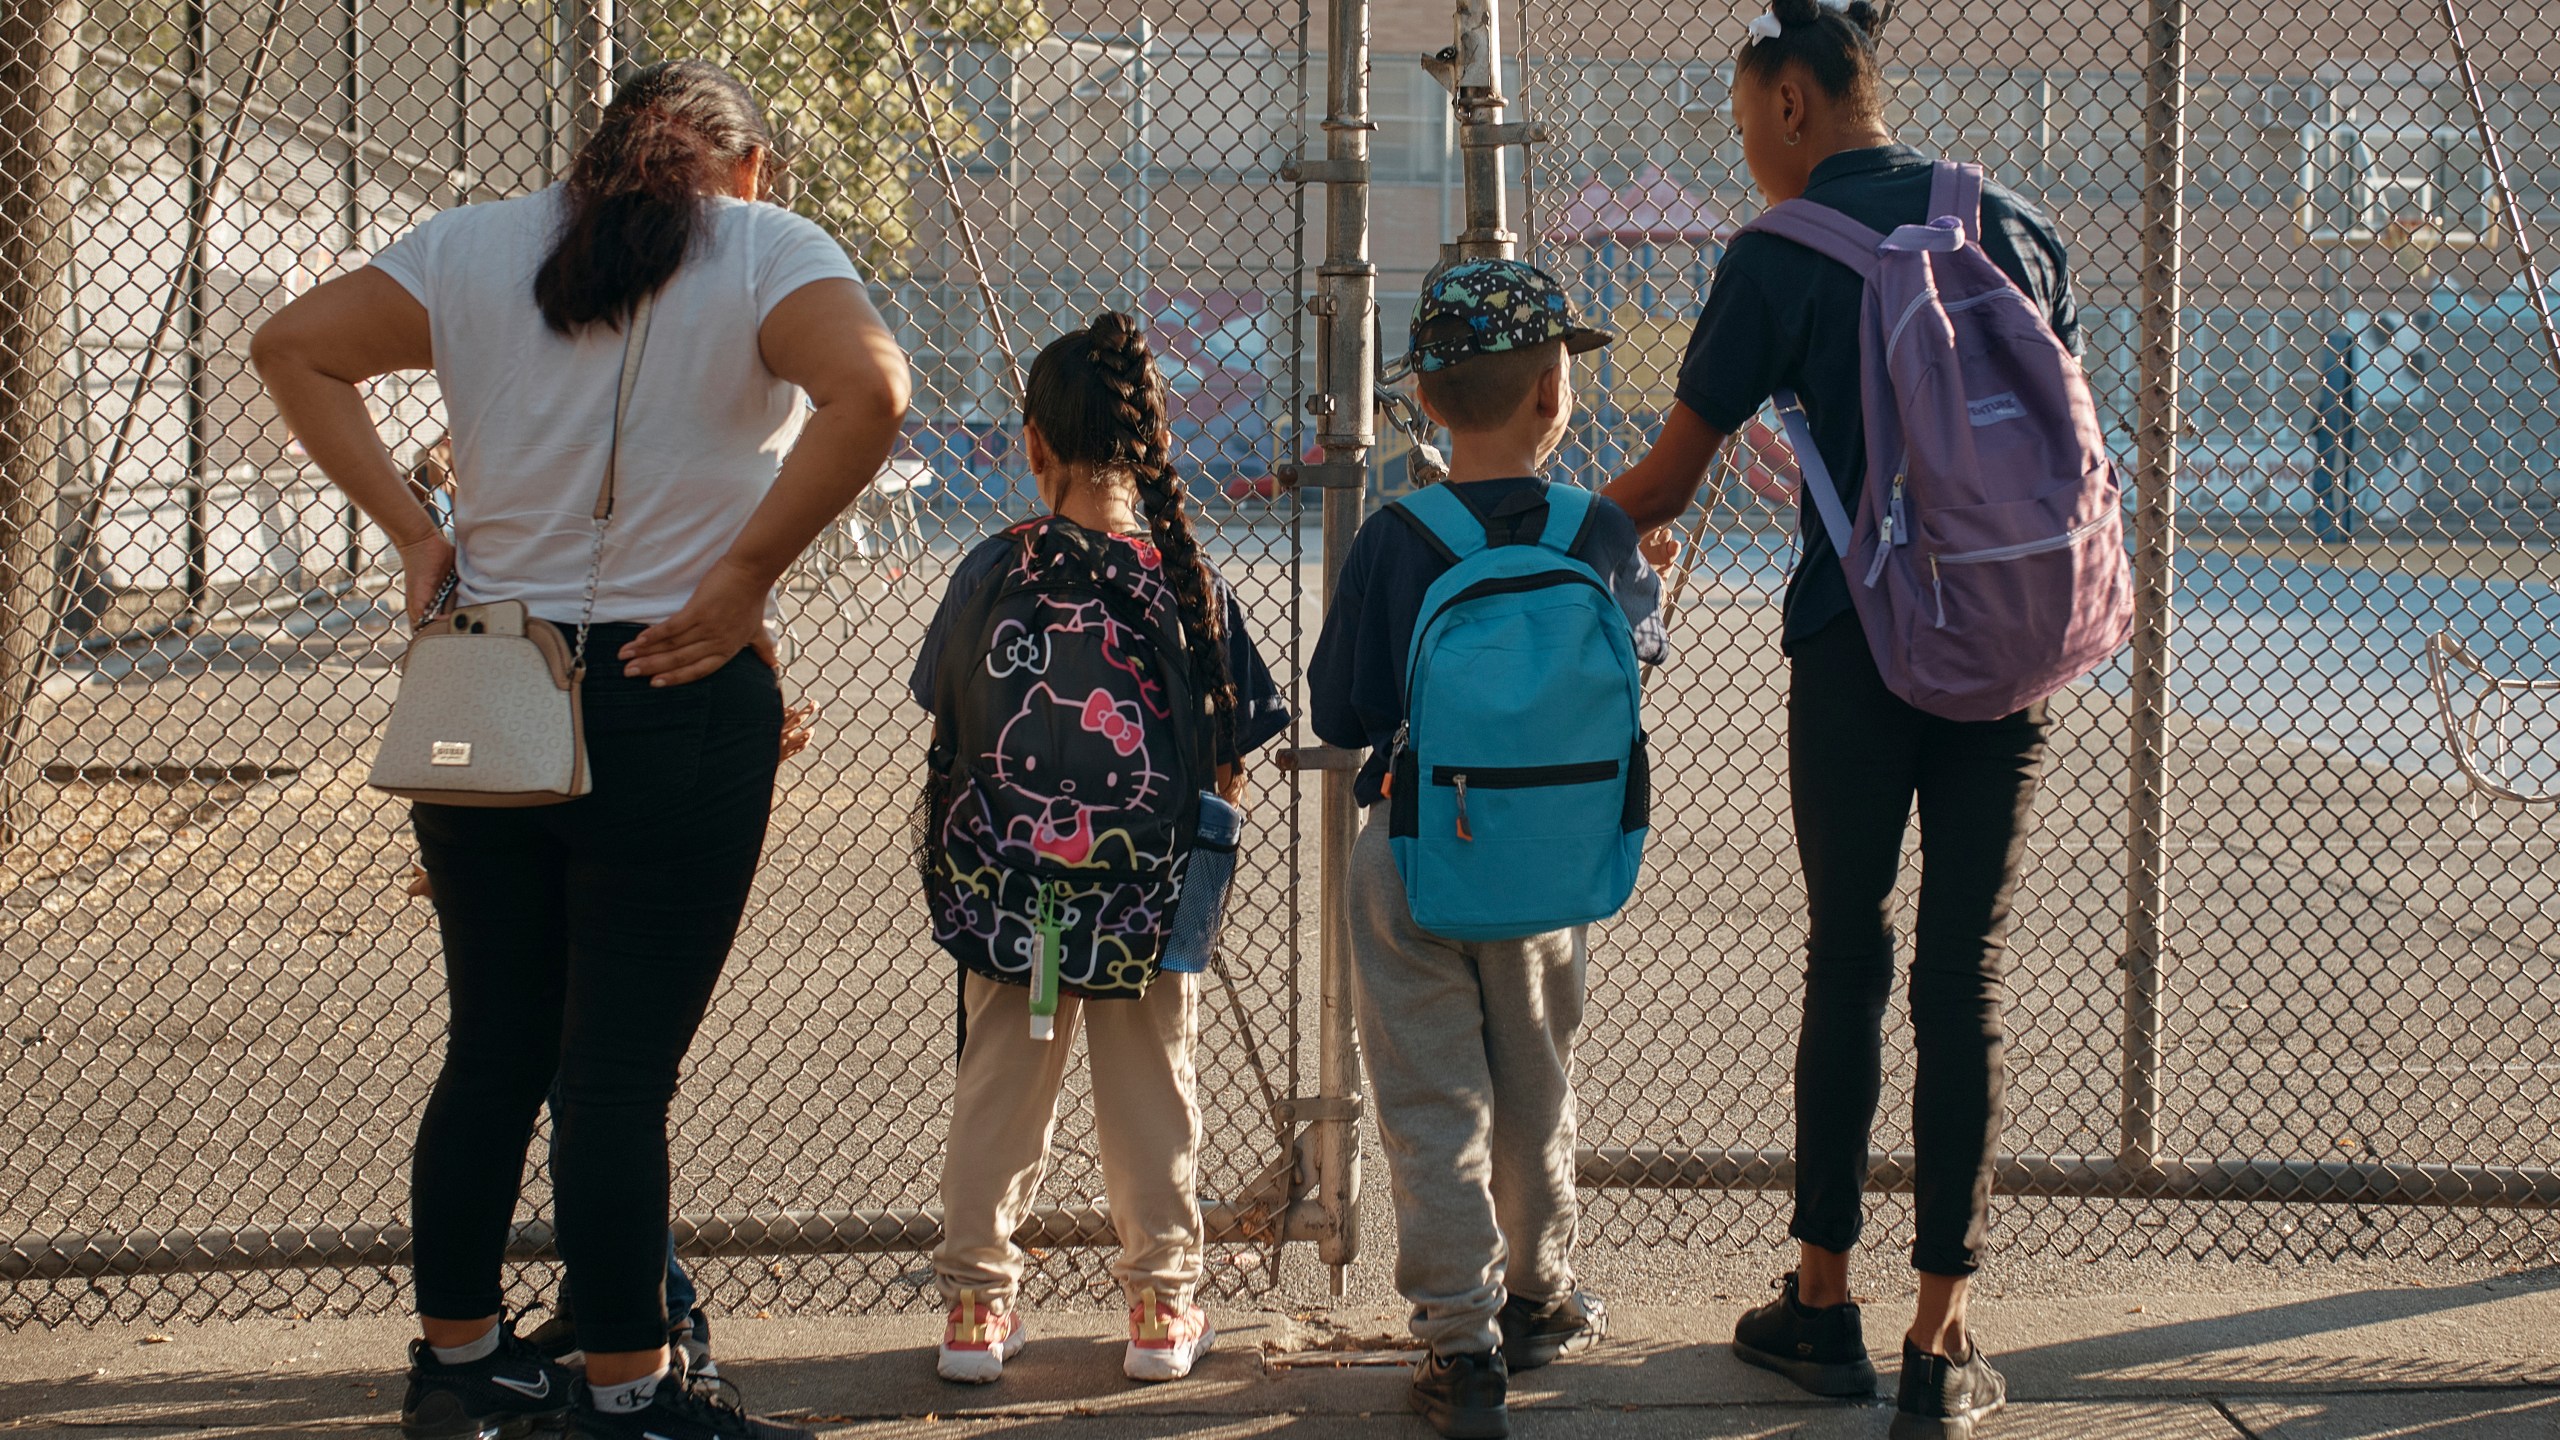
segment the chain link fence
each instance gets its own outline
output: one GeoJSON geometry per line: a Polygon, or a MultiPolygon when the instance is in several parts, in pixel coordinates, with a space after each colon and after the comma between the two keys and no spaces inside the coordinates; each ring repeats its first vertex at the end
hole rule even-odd
{"type": "MultiPolygon", "coordinates": [[[[1029,350],[1106,304],[1140,312],[1175,383],[1179,457],[1275,672],[1294,687],[1321,585],[1304,398],[1348,383],[1306,364],[1323,207],[1281,174],[1358,123],[1386,349],[1463,210],[1461,127],[1420,60],[1452,40],[1445,4],[1340,5],[1373,60],[1364,116],[1333,103],[1323,17],[1279,0],[774,6],[667,0],[22,0],[0,17],[0,581],[0,1083],[0,1323],[398,1309],[408,1144],[442,1038],[439,960],[425,902],[405,899],[406,813],[360,785],[401,645],[386,546],[293,449],[244,362],[256,321],[439,208],[548,184],[619,67],[677,53],[723,60],[765,96],[789,156],[789,202],[843,237],[916,365],[915,412],[883,480],[794,572],[787,690],[824,704],[819,741],[786,771],[764,875],[674,1119],[677,1209],[724,1310],[920,1304],[949,1083],[950,987],[898,850],[926,735],[902,682],[943,577],[972,539],[1031,504],[1011,389],[1029,350]]],[[[2560,651],[2560,357],[2544,350],[2518,257],[2560,221],[2560,88],[2534,63],[2560,36],[2530,10],[2465,17],[2483,85],[2472,106],[2439,8],[2398,0],[2355,16],[2197,17],[2165,70],[2152,10],[2039,4],[1993,17],[1917,10],[1889,33],[1893,127],[1911,144],[1976,157],[2051,212],[2072,248],[2089,368],[2142,509],[2155,646],[2066,695],[2011,959],[2012,1082],[2001,1243],[2071,1254],[2551,1260],[2560,1183],[2560,810],[2505,797],[2560,789],[2560,651]]],[[[1671,587],[1678,658],[1653,683],[1658,827],[1637,905],[1599,937],[1581,1079],[1593,1243],[1741,1249],[1781,1236],[1802,912],[1784,791],[1776,596],[1794,545],[1783,444],[1752,432],[1690,517],[1692,565],[1671,587]]],[[[1584,0],[1511,12],[1502,87],[1548,138],[1509,160],[1521,244],[1624,337],[1587,369],[1562,473],[1596,485],[1643,450],[1727,230],[1757,209],[1724,100],[1744,11],[1669,12],[1584,0]]],[[[1320,819],[1311,782],[1267,771],[1201,1050],[1216,1295],[1273,1286],[1310,1177],[1298,1132],[1352,1114],[1317,1038],[1343,980],[1318,962],[1320,819]]],[[[1100,1291],[1100,1188],[1078,1082],[1039,1217],[1038,1296],[1100,1291]]],[[[385,439],[429,488],[443,482],[433,378],[374,383],[385,439]]],[[[1369,499],[1410,484],[1407,441],[1381,436],[1369,499]]],[[[522,1284],[549,1285],[529,1224],[522,1284]]]]}

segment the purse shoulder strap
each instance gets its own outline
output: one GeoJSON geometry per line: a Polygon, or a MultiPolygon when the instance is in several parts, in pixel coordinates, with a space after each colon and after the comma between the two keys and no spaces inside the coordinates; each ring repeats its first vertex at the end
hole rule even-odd
{"type": "Polygon", "coordinates": [[[640,298],[628,324],[607,463],[593,511],[593,518],[600,524],[610,519],[618,481],[619,442],[646,344],[655,297],[651,294],[640,298]]]}
{"type": "Polygon", "coordinates": [[[654,293],[642,296],[626,326],[624,353],[613,414],[607,461],[592,512],[594,527],[594,544],[581,615],[572,652],[571,667],[575,680],[583,681],[586,649],[598,588],[607,527],[613,511],[618,483],[620,440],[643,355],[654,304],[654,293]]]}

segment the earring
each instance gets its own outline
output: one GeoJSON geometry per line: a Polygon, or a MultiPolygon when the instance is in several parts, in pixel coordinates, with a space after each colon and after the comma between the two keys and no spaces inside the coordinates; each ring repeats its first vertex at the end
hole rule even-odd
{"type": "Polygon", "coordinates": [[[1789,133],[1784,138],[1784,144],[1791,147],[1797,145],[1800,141],[1801,137],[1799,133],[1789,133]]]}

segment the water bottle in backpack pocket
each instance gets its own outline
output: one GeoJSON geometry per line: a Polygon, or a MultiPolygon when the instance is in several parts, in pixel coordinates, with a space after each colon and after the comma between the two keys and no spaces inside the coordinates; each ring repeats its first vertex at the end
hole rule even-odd
{"type": "Polygon", "coordinates": [[[1547,521],[1536,542],[1493,546],[1482,522],[1447,486],[1426,487],[1395,503],[1454,563],[1426,592],[1408,657],[1405,718],[1393,746],[1388,775],[1391,844],[1417,925],[1460,941],[1519,938],[1603,919],[1623,908],[1636,880],[1649,821],[1649,776],[1640,713],[1641,681],[1628,620],[1596,572],[1569,554],[1594,498],[1575,486],[1549,484],[1547,521]]]}

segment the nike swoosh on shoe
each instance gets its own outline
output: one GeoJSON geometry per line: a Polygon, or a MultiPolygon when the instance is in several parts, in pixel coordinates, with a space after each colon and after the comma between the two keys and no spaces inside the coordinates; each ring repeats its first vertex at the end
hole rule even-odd
{"type": "Polygon", "coordinates": [[[547,1399],[551,1391],[549,1373],[542,1373],[534,1384],[502,1376],[490,1376],[491,1382],[532,1399],[547,1399]]]}

